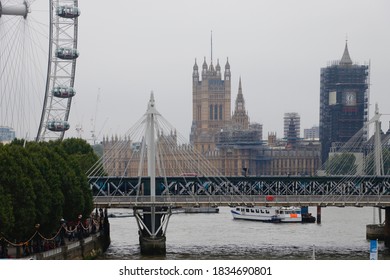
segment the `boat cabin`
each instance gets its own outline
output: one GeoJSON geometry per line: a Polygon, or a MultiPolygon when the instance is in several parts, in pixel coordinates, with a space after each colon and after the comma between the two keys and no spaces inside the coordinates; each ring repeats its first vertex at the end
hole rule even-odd
{"type": "Polygon", "coordinates": [[[76,93],[77,92],[73,89],[75,88],[64,86],[57,86],[52,89],[52,93],[55,97],[62,98],[68,98],[73,97],[76,93]]]}
{"type": "Polygon", "coordinates": [[[56,14],[61,17],[64,18],[75,18],[79,16],[80,14],[81,13],[79,8],[74,6],[59,6],[58,8],[57,6],[56,14]]]}
{"type": "Polygon", "coordinates": [[[293,207],[289,207],[291,208],[281,208],[278,210],[276,210],[276,214],[284,214],[282,215],[288,214],[286,215],[293,214],[301,214],[301,209],[299,208],[293,207]]]}
{"type": "Polygon", "coordinates": [[[248,213],[265,214],[269,214],[271,213],[269,209],[259,208],[255,208],[241,207],[237,207],[236,210],[237,211],[244,213],[248,213]]]}

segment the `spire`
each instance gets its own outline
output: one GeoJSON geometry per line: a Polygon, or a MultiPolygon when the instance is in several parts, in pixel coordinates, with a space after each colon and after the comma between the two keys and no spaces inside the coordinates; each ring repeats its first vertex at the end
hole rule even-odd
{"type": "Polygon", "coordinates": [[[198,67],[196,57],[195,59],[195,63],[193,67],[193,70],[198,70],[198,67]]]}
{"type": "Polygon", "coordinates": [[[241,76],[239,79],[239,85],[238,92],[235,104],[236,106],[235,111],[240,112],[245,112],[245,103],[242,91],[241,76]]]}
{"type": "Polygon", "coordinates": [[[225,65],[225,69],[230,69],[230,65],[227,57],[227,61],[225,65]]]}
{"type": "Polygon", "coordinates": [[[195,57],[195,63],[193,67],[193,81],[199,81],[199,75],[197,61],[195,57]]]}
{"type": "Polygon", "coordinates": [[[245,101],[242,92],[241,76],[239,79],[239,87],[238,92],[235,103],[235,109],[232,117],[233,127],[240,130],[244,129],[245,130],[249,129],[249,118],[245,109],[245,101]]]}
{"type": "Polygon", "coordinates": [[[213,62],[213,47],[212,34],[212,30],[211,32],[211,65],[213,62]]]}
{"type": "Polygon", "coordinates": [[[217,63],[216,68],[217,71],[220,71],[221,68],[219,63],[219,59],[217,59],[217,63]]]}
{"type": "Polygon", "coordinates": [[[213,49],[212,34],[212,30],[211,33],[211,59],[209,68],[210,72],[214,73],[212,72],[214,72],[213,59],[213,49]]]}
{"type": "Polygon", "coordinates": [[[207,70],[206,56],[205,58],[204,56],[204,58],[203,67],[202,65],[203,70],[207,70]]]}
{"type": "Polygon", "coordinates": [[[339,64],[342,65],[352,65],[353,62],[352,61],[349,54],[348,47],[348,42],[346,39],[346,42],[344,52],[339,64]]]}

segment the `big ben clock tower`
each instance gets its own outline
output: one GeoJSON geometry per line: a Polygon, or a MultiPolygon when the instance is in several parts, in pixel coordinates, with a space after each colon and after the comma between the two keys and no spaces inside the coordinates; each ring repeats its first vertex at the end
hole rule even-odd
{"type": "MultiPolygon", "coordinates": [[[[334,62],[329,66],[321,69],[320,104],[320,127],[321,155],[323,164],[327,160],[330,148],[340,146],[349,141],[351,137],[364,127],[364,123],[368,121],[369,89],[369,65],[362,65],[354,64],[350,57],[347,42],[346,42],[343,55],[340,61],[334,62]]],[[[363,141],[367,139],[367,131],[363,131],[363,137],[359,138],[363,141]]]]}

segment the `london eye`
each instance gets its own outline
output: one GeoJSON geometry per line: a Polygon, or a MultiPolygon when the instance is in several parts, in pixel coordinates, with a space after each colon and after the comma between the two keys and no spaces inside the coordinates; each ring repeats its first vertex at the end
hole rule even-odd
{"type": "Polygon", "coordinates": [[[79,55],[77,48],[78,22],[80,11],[77,0],[0,0],[0,127],[4,127],[14,130],[17,138],[33,139],[37,141],[61,140],[70,126],[68,122],[72,99],[77,92],[74,86],[75,78],[76,62],[79,55]]]}

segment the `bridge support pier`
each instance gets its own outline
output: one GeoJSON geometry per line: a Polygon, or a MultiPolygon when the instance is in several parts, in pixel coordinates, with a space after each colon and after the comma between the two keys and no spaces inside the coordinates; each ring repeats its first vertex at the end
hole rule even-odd
{"type": "Polygon", "coordinates": [[[169,218],[171,214],[171,207],[153,207],[134,208],[134,215],[136,219],[138,225],[139,231],[139,239],[141,251],[141,255],[166,255],[166,238],[165,234],[168,223],[169,218]]]}
{"type": "Polygon", "coordinates": [[[321,206],[317,206],[317,220],[316,218],[317,224],[321,224],[321,206]]]}
{"type": "Polygon", "coordinates": [[[385,207],[385,215],[384,232],[384,239],[385,247],[390,248],[390,207],[385,207]]]}

